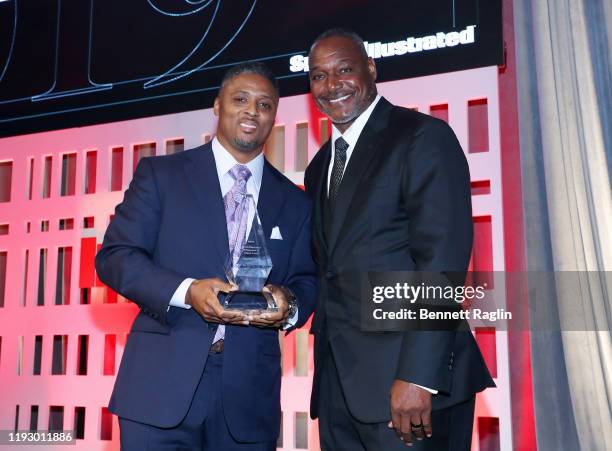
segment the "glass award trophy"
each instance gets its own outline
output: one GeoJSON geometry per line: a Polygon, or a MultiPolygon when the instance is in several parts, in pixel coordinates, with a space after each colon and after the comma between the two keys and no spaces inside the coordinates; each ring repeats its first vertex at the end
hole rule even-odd
{"type": "Polygon", "coordinates": [[[262,292],[273,265],[267,249],[265,237],[254,199],[251,195],[246,195],[249,208],[255,212],[250,232],[240,254],[235,256],[234,252],[240,252],[239,248],[230,254],[225,265],[225,274],[229,282],[237,286],[238,290],[227,293],[222,303],[223,307],[227,309],[252,310],[277,310],[277,305],[270,292],[262,292]]]}

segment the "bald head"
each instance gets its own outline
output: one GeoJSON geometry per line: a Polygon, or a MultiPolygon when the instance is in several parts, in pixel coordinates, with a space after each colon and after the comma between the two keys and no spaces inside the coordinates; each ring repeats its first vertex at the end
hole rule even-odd
{"type": "Polygon", "coordinates": [[[363,39],[356,33],[350,30],[345,29],[341,28],[334,28],[326,31],[320,34],[314,41],[310,48],[309,52],[309,56],[311,56],[314,47],[321,41],[327,38],[336,37],[340,37],[345,38],[351,41],[355,44],[355,48],[361,53],[364,60],[368,60],[368,55],[365,47],[363,39]]]}

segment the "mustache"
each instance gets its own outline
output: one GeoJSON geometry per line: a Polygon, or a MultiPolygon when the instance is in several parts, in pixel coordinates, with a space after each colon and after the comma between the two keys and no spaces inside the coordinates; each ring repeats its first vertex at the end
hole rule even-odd
{"type": "Polygon", "coordinates": [[[339,90],[319,97],[323,99],[323,100],[330,101],[353,95],[356,92],[353,90],[339,90]]]}
{"type": "Polygon", "coordinates": [[[256,119],[250,116],[241,116],[243,117],[239,118],[239,123],[242,122],[249,124],[253,124],[259,126],[259,121],[256,119]]]}

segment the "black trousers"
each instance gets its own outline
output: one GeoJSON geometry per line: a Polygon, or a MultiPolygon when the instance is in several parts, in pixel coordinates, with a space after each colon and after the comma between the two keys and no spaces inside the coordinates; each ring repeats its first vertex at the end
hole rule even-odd
{"type": "Polygon", "coordinates": [[[321,374],[319,400],[319,428],[321,451],[396,451],[410,449],[414,451],[470,451],[475,401],[475,397],[449,408],[432,412],[432,420],[433,434],[431,438],[413,442],[413,446],[409,448],[400,440],[393,429],[388,428],[387,423],[363,423],[354,418],[348,409],[339,379],[331,349],[328,347],[321,374]]]}

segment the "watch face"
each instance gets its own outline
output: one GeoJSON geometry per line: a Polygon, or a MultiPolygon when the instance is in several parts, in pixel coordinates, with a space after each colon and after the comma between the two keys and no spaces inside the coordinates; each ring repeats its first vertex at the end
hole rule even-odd
{"type": "Polygon", "coordinates": [[[292,291],[288,288],[286,287],[282,287],[288,297],[289,311],[288,310],[287,322],[294,316],[296,311],[297,311],[297,306],[296,297],[292,291]]]}

